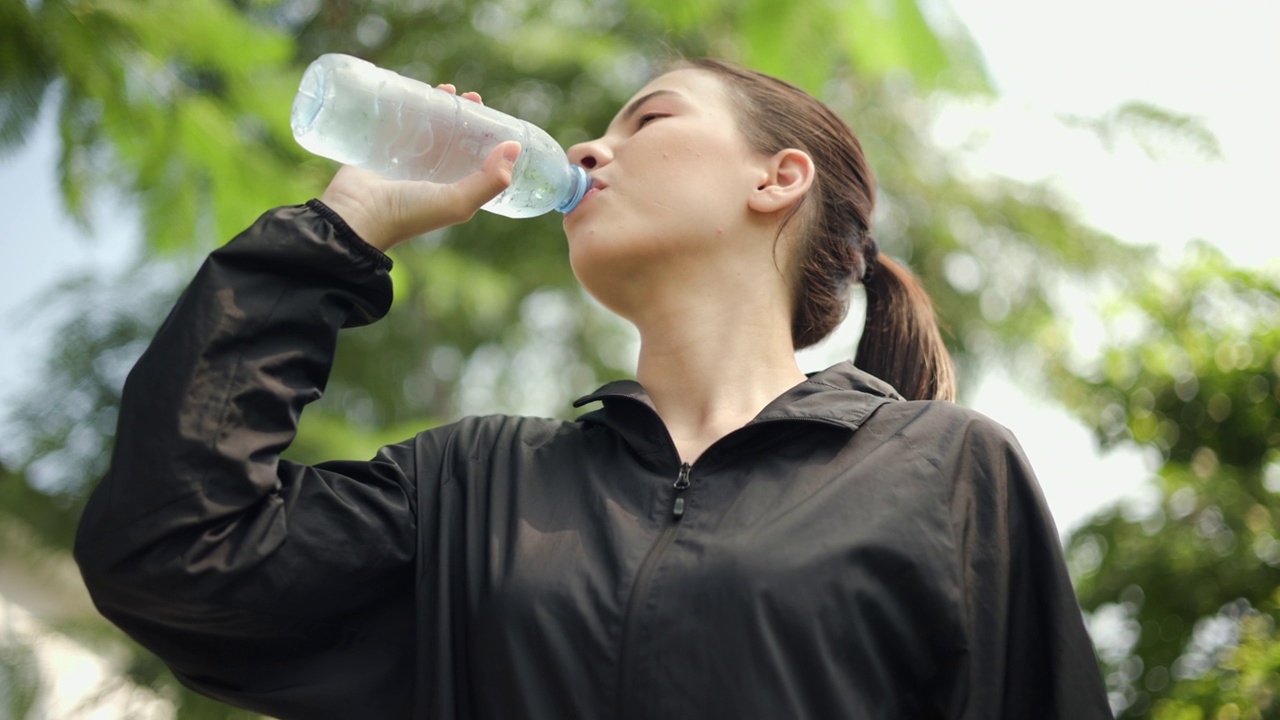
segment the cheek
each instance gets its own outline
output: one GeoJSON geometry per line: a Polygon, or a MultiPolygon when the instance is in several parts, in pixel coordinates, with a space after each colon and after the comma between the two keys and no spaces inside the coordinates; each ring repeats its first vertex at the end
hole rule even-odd
{"type": "Polygon", "coordinates": [[[619,158],[627,168],[627,174],[636,181],[646,183],[650,189],[659,190],[675,184],[681,184],[714,174],[722,169],[715,160],[728,154],[716,137],[699,135],[692,137],[685,133],[654,133],[644,139],[644,144],[633,146],[625,157],[620,154],[619,158]]]}

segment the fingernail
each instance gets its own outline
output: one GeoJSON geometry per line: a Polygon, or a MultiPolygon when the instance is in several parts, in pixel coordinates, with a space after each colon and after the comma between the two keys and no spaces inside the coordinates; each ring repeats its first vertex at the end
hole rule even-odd
{"type": "Polygon", "coordinates": [[[517,143],[513,143],[504,147],[503,154],[504,159],[509,163],[514,163],[518,157],[522,147],[517,143]]]}

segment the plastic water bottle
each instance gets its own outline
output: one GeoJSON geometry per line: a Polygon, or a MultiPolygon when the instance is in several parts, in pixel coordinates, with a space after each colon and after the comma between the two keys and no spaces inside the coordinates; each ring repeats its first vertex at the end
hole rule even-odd
{"type": "Polygon", "coordinates": [[[563,149],[545,132],[535,125],[347,55],[326,53],[313,62],[304,74],[290,114],[292,129],[298,143],[315,154],[373,171],[392,179],[428,180],[441,183],[453,182],[479,169],[492,149],[503,141],[516,140],[523,146],[513,170],[513,183],[482,209],[513,218],[532,217],[556,210],[566,214],[575,208],[592,184],[586,170],[570,163],[563,149]]]}

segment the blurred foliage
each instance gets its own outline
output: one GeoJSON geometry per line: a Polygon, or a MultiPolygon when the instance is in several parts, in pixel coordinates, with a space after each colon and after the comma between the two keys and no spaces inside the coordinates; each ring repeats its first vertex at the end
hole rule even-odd
{"type": "Polygon", "coordinates": [[[1272,618],[1254,613],[1240,619],[1238,645],[1225,654],[1221,663],[1197,677],[1177,683],[1166,697],[1156,700],[1150,716],[1155,720],[1272,720],[1280,716],[1280,638],[1272,618]]]}
{"type": "Polygon", "coordinates": [[[18,643],[6,642],[7,638],[0,636],[0,716],[18,719],[27,717],[36,703],[40,681],[39,669],[33,650],[18,643]]]}
{"type": "MultiPolygon", "coordinates": [[[[487,103],[544,126],[566,146],[597,135],[624,101],[677,54],[721,56],[790,79],[829,103],[857,130],[876,172],[880,193],[875,233],[885,251],[909,262],[934,297],[964,379],[983,366],[1018,367],[1091,421],[1105,442],[1139,442],[1163,452],[1161,521],[1112,512],[1072,538],[1072,556],[1088,608],[1116,608],[1126,623],[1173,622],[1136,633],[1135,645],[1107,657],[1116,695],[1138,714],[1137,688],[1151,676],[1131,673],[1134,659],[1170,672],[1198,628],[1244,597],[1250,612],[1271,613],[1272,565],[1246,562],[1250,556],[1280,557],[1280,541],[1261,543],[1279,509],[1261,485],[1266,461],[1244,461],[1276,445],[1264,413],[1275,415],[1275,335],[1260,336],[1260,323],[1213,325],[1207,320],[1274,297],[1274,283],[1209,262],[1141,288],[1117,307],[1117,318],[1146,317],[1142,343],[1117,343],[1096,370],[1063,359],[1059,296],[1065,286],[1104,281],[1123,286],[1131,268],[1152,266],[1154,258],[1077,222],[1070,207],[1045,186],[977,176],[933,141],[931,98],[963,96],[980,102],[992,92],[977,49],[943,4],[904,0],[785,3],[774,0],[8,0],[0,0],[0,153],[22,146],[44,107],[53,107],[60,135],[59,181],[67,213],[87,225],[91,203],[119,195],[139,210],[148,258],[121,277],[67,282],[32,322],[62,326],[41,387],[9,413],[8,469],[0,473],[0,523],[21,523],[50,548],[68,548],[84,495],[107,463],[121,381],[199,258],[269,208],[317,196],[335,167],[298,149],[287,129],[290,101],[305,64],[323,52],[346,52],[420,79],[482,90],[487,103]],[[1184,570],[1196,583],[1172,590],[1184,570]]],[[[396,309],[384,321],[345,333],[325,398],[308,410],[290,456],[303,461],[370,455],[377,447],[464,412],[569,413],[568,399],[631,370],[635,335],[588,299],[572,278],[556,217],[514,221],[481,213],[472,223],[428,236],[395,250],[396,309]]],[[[181,690],[160,663],[99,622],[64,628],[85,642],[123,647],[126,676],[173,698],[182,718],[228,718],[230,710],[181,690]]],[[[1096,125],[1130,134],[1194,131],[1177,116],[1138,106],[1096,125]]],[[[1191,693],[1158,696],[1168,712],[1203,706],[1191,693]]],[[[1256,701],[1264,681],[1239,682],[1236,703],[1256,701]]],[[[1245,644],[1238,653],[1241,679],[1260,666],[1245,644]]],[[[1261,630],[1254,642],[1263,655],[1270,636],[1261,630]]],[[[1208,682],[1202,674],[1167,686],[1208,682]]]]}
{"type": "Polygon", "coordinates": [[[1094,367],[1056,372],[1059,394],[1094,428],[1102,444],[1133,443],[1151,450],[1158,466],[1151,502],[1117,507],[1099,515],[1069,538],[1068,551],[1083,606],[1104,616],[1121,632],[1097,632],[1111,689],[1131,717],[1280,717],[1280,705],[1272,697],[1280,689],[1273,624],[1280,618],[1280,310],[1280,276],[1230,267],[1219,252],[1201,243],[1175,273],[1153,270],[1110,308],[1106,346],[1094,367]]]}
{"type": "Polygon", "coordinates": [[[1144,102],[1128,101],[1098,117],[1065,116],[1061,118],[1067,125],[1092,131],[1108,150],[1115,150],[1123,139],[1133,139],[1150,159],[1157,160],[1171,147],[1188,148],[1205,159],[1217,160],[1222,158],[1222,150],[1216,138],[1199,117],[1170,111],[1144,102]]]}

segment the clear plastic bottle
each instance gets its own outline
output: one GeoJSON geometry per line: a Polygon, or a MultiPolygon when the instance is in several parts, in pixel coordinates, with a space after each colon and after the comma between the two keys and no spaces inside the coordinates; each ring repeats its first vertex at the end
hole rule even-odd
{"type": "Polygon", "coordinates": [[[291,127],[299,145],[316,154],[373,171],[393,179],[415,179],[446,183],[456,181],[479,169],[491,150],[503,141],[518,140],[523,148],[514,168],[512,185],[482,208],[512,218],[534,217],[555,210],[566,213],[575,208],[592,184],[585,169],[570,163],[564,151],[545,131],[529,123],[347,55],[325,53],[307,68],[292,106],[291,127]]]}

